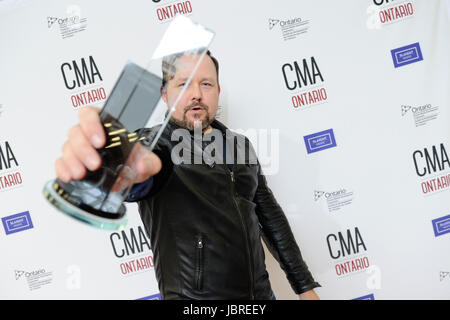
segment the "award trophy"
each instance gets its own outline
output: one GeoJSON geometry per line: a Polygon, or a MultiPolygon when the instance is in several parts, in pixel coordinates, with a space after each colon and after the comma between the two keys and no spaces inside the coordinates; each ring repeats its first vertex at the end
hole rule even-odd
{"type": "Polygon", "coordinates": [[[66,183],[57,178],[46,183],[43,190],[44,195],[49,202],[62,212],[100,229],[113,230],[123,229],[127,222],[126,208],[123,203],[132,187],[137,176],[134,166],[132,154],[136,144],[143,139],[147,139],[146,144],[148,149],[152,150],[186,90],[200,63],[205,55],[214,36],[213,32],[185,17],[179,15],[170,23],[146,68],[143,68],[132,62],[126,64],[113,89],[101,111],[100,118],[105,131],[106,143],[104,147],[98,150],[102,163],[100,168],[95,171],[88,171],[85,177],[81,180],[76,180],[66,183]],[[170,106],[163,122],[157,133],[147,137],[142,134],[144,126],[151,121],[155,110],[161,100],[161,78],[153,70],[164,71],[169,77],[173,77],[177,71],[182,70],[189,75],[174,103],[170,106]],[[195,67],[184,65],[177,57],[184,55],[192,56],[195,67]]]}

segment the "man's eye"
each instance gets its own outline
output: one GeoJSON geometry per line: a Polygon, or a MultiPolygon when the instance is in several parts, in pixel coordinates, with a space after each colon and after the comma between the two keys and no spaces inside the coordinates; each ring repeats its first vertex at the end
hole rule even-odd
{"type": "Polygon", "coordinates": [[[211,86],[211,84],[206,82],[202,84],[205,86],[211,86]]]}
{"type": "Polygon", "coordinates": [[[181,87],[185,85],[184,81],[183,83],[181,83],[180,82],[179,87],[181,87]]]}

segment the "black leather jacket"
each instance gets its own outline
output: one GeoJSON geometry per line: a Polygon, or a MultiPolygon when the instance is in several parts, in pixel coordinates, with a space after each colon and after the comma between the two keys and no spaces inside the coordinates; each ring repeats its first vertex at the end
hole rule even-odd
{"type": "MultiPolygon", "coordinates": [[[[279,262],[295,292],[298,294],[320,286],[313,278],[303,260],[285,215],[268,186],[259,164],[234,164],[232,170],[225,164],[210,163],[194,164],[174,164],[171,157],[171,151],[179,142],[170,140],[174,129],[181,128],[170,120],[153,151],[161,158],[163,165],[161,172],[154,176],[153,185],[149,194],[139,201],[139,211],[151,241],[156,276],[162,299],[270,299],[271,289],[265,264],[265,257],[260,237],[263,237],[270,251],[279,262]]],[[[236,134],[231,137],[226,135],[226,127],[215,119],[211,126],[221,131],[227,143],[232,143],[234,137],[243,137],[236,134]]],[[[146,134],[150,135],[155,133],[157,127],[147,130],[146,134]]]]}

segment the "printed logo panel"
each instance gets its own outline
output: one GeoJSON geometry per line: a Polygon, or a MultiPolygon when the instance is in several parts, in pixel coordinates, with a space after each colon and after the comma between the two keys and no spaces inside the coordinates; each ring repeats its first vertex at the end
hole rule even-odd
{"type": "Polygon", "coordinates": [[[18,232],[33,228],[33,224],[31,218],[31,217],[28,211],[26,211],[21,213],[5,217],[2,218],[2,221],[5,232],[7,235],[18,232]]]}
{"type": "Polygon", "coordinates": [[[423,60],[423,58],[419,43],[418,42],[413,44],[391,50],[391,52],[395,68],[396,68],[423,60]]]}
{"type": "Polygon", "coordinates": [[[334,135],[333,129],[330,129],[323,131],[313,134],[305,136],[304,139],[306,146],[308,154],[320,151],[337,146],[336,141],[334,135]]]}
{"type": "Polygon", "coordinates": [[[442,217],[432,220],[433,227],[434,231],[436,237],[446,234],[446,233],[450,233],[450,215],[449,215],[442,217]]]}

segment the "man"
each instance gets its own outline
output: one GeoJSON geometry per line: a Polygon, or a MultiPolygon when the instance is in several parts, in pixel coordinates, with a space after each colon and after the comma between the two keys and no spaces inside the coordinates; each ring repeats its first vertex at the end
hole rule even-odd
{"type": "MultiPolygon", "coordinates": [[[[127,200],[139,202],[139,212],[150,238],[154,256],[156,276],[163,299],[274,299],[266,269],[264,253],[261,241],[262,236],[271,252],[280,263],[292,287],[301,299],[319,299],[313,289],[321,285],[315,282],[302,257],[286,218],[268,186],[258,162],[251,162],[247,156],[245,163],[237,161],[235,155],[227,163],[202,161],[198,163],[180,162],[178,153],[179,137],[175,132],[188,131],[188,146],[195,145],[195,131],[204,137],[219,132],[224,146],[223,158],[229,160],[228,156],[241,136],[230,133],[225,126],[215,119],[220,91],[218,76],[218,61],[208,53],[198,68],[152,153],[140,144],[136,157],[135,168],[139,176],[127,200]]],[[[83,108],[79,113],[80,124],[70,129],[67,142],[63,146],[63,156],[56,161],[55,166],[58,177],[65,182],[83,178],[87,169],[92,170],[99,168],[101,160],[95,148],[101,148],[105,143],[104,131],[100,122],[97,109],[83,108]]],[[[169,108],[173,105],[198,59],[199,55],[179,55],[174,58],[176,67],[173,74],[163,72],[162,98],[169,108]]],[[[246,150],[252,150],[248,140],[244,138],[246,150]]],[[[157,128],[146,129],[149,137],[157,128]]],[[[208,146],[201,138],[201,150],[208,146]]]]}

